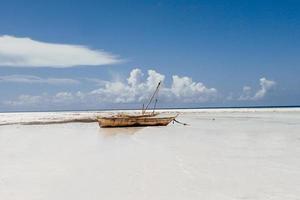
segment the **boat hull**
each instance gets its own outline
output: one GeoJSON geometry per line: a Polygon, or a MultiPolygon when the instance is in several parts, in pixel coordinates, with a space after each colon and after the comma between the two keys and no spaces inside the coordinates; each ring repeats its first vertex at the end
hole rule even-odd
{"type": "Polygon", "coordinates": [[[127,127],[146,126],[165,126],[169,124],[170,122],[174,120],[176,116],[171,116],[173,117],[128,117],[124,118],[112,117],[111,118],[105,117],[99,117],[98,120],[99,126],[103,128],[110,127],[127,127]]]}

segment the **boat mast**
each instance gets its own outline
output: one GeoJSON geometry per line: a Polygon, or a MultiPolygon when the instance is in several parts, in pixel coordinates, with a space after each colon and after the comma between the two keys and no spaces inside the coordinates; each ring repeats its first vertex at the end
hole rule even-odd
{"type": "MultiPolygon", "coordinates": [[[[143,106],[142,114],[144,114],[148,108],[156,94],[158,93],[159,88],[161,84],[161,82],[160,80],[157,86],[155,91],[151,97],[148,103],[145,108],[143,106]]],[[[156,101],[157,103],[157,100],[156,101]]],[[[154,113],[154,110],[153,111],[154,113]]]]}

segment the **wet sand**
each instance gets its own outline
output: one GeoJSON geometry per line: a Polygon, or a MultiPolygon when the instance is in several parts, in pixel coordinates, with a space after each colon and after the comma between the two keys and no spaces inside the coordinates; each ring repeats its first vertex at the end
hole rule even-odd
{"type": "MultiPolygon", "coordinates": [[[[178,120],[189,123],[189,127],[178,124],[171,124],[166,127],[100,129],[97,123],[67,123],[43,125],[23,125],[19,124],[0,126],[0,199],[11,200],[19,199],[26,200],[41,199],[48,200],[119,199],[293,199],[300,199],[300,111],[296,109],[259,111],[253,110],[242,112],[233,109],[232,112],[226,111],[194,111],[181,114],[178,120]]],[[[24,114],[23,121],[28,117],[24,114]]]]}

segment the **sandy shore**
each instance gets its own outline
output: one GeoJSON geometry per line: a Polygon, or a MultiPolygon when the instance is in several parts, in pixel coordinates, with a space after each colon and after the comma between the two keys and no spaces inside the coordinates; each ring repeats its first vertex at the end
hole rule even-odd
{"type": "MultiPolygon", "coordinates": [[[[171,124],[166,127],[100,129],[97,123],[69,123],[42,125],[22,125],[14,122],[51,119],[47,113],[21,114],[11,113],[0,114],[0,123],[5,124],[11,123],[15,125],[0,125],[0,199],[11,200],[49,200],[61,200],[138,199],[263,199],[300,199],[300,109],[246,110],[237,110],[231,109],[231,111],[209,110],[203,111],[195,110],[182,113],[178,119],[191,125],[186,127],[178,124],[171,124]]],[[[79,113],[68,113],[54,114],[55,121],[61,119],[62,114],[66,119],[79,113]]],[[[93,117],[98,113],[88,113],[83,117],[93,117]]]]}

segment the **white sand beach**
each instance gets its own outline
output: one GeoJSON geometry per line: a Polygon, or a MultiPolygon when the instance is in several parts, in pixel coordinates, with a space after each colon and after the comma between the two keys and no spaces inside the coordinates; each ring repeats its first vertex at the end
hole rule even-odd
{"type": "Polygon", "coordinates": [[[96,122],[88,123],[63,123],[78,119],[82,121],[95,118],[100,113],[94,112],[25,113],[0,113],[0,200],[73,200],[126,199],[130,200],[155,199],[211,199],[215,200],[240,199],[272,199],[277,200],[300,199],[300,108],[271,108],[269,109],[218,109],[196,110],[175,110],[180,113],[178,120],[188,123],[189,127],[178,124],[170,124],[166,127],[123,128],[101,129],[96,122]],[[37,122],[62,122],[58,124],[37,124],[37,122]]]}

